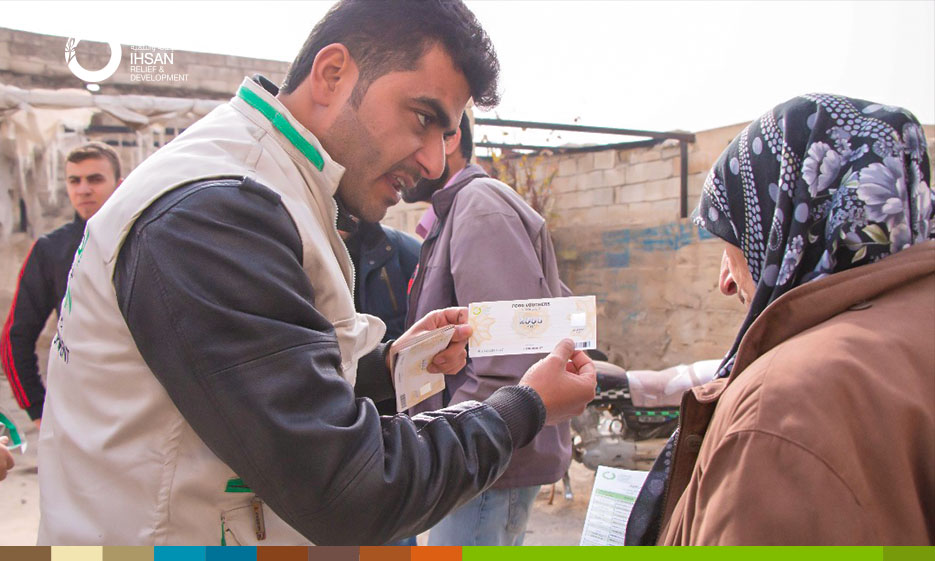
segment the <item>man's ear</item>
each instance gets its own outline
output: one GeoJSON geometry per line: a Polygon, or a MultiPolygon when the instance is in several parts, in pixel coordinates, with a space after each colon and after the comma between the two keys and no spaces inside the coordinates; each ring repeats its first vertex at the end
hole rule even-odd
{"type": "Polygon", "coordinates": [[[459,126],[454,133],[450,136],[446,137],[444,141],[445,145],[445,151],[446,157],[450,157],[456,152],[460,150],[460,143],[462,135],[461,131],[459,126]]]}
{"type": "Polygon", "coordinates": [[[337,104],[342,105],[350,96],[357,82],[359,74],[357,66],[346,47],[339,43],[333,43],[321,49],[315,57],[307,82],[312,99],[316,104],[327,107],[337,104]]]}

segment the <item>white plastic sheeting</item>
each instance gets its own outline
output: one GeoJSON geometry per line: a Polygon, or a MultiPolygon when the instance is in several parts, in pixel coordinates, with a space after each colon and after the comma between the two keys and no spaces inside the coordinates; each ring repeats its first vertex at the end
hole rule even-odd
{"type": "Polygon", "coordinates": [[[154,151],[154,141],[164,144],[166,123],[192,123],[219,105],[222,101],[133,95],[94,95],[84,90],[26,90],[0,83],[0,240],[10,235],[18,218],[20,199],[24,202],[29,219],[29,235],[36,237],[44,232],[43,207],[56,207],[65,187],[59,184],[59,170],[68,151],[85,140],[82,132],[67,135],[64,130],[85,131],[95,114],[104,113],[118,120],[136,133],[136,150],[130,154],[130,161],[122,161],[125,175],[154,151]]]}

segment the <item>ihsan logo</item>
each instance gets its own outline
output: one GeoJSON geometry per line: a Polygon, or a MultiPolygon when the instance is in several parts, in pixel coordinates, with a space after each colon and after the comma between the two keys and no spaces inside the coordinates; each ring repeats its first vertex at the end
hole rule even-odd
{"type": "Polygon", "coordinates": [[[117,70],[120,64],[122,56],[122,48],[119,42],[112,41],[108,42],[111,52],[110,60],[104,68],[92,71],[84,68],[77,60],[77,47],[82,39],[70,38],[66,41],[65,54],[65,60],[70,71],[78,78],[88,83],[98,83],[103,81],[112,76],[117,70]]]}

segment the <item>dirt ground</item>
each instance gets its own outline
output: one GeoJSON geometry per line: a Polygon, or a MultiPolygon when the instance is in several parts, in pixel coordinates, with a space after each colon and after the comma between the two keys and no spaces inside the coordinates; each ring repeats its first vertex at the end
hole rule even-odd
{"type": "Polygon", "coordinates": [[[6,380],[3,376],[0,385],[0,408],[19,428],[25,435],[28,445],[26,453],[22,455],[19,450],[13,452],[16,464],[5,480],[0,481],[0,546],[9,545],[35,545],[39,519],[39,498],[37,474],[37,449],[35,445],[38,438],[38,430],[16,403],[6,380]]]}
{"type": "MultiPolygon", "coordinates": [[[[39,520],[39,496],[37,474],[37,429],[15,402],[5,378],[0,377],[0,409],[17,424],[24,433],[29,444],[26,454],[14,453],[16,465],[4,481],[0,482],[0,545],[35,545],[39,520]]],[[[577,545],[580,539],[592,486],[594,481],[594,473],[574,462],[571,469],[572,488],[575,498],[570,501],[564,499],[562,483],[556,484],[554,500],[549,504],[551,486],[544,486],[535,502],[525,540],[525,545],[577,545]]],[[[419,536],[418,540],[421,546],[426,543],[427,533],[419,536]]]]}

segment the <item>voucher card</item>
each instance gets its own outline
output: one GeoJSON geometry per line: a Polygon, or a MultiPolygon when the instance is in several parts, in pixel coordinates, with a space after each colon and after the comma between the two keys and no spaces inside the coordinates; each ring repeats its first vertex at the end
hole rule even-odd
{"type": "Polygon", "coordinates": [[[429,373],[427,369],[435,355],[447,347],[457,326],[451,325],[423,333],[398,350],[396,355],[393,375],[396,393],[397,411],[402,412],[429,397],[442,391],[445,387],[444,374],[429,373]]]}
{"type": "Polygon", "coordinates": [[[472,358],[505,355],[540,353],[549,353],[561,339],[571,338],[579,350],[596,348],[596,300],[594,296],[580,296],[544,299],[470,303],[468,307],[469,319],[473,332],[469,345],[469,354],[472,358]]]}

